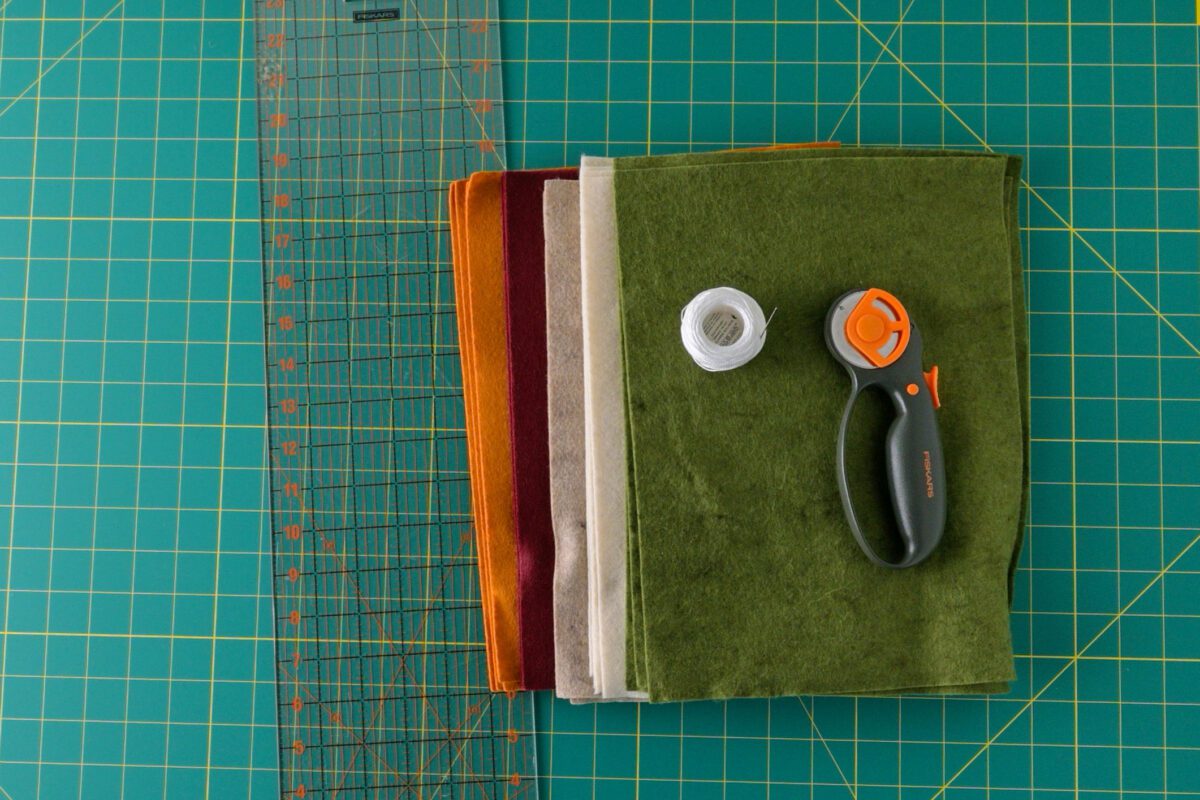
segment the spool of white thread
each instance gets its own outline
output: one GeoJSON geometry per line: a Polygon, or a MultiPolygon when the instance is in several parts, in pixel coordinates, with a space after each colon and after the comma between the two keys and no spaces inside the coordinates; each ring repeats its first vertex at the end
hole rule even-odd
{"type": "Polygon", "coordinates": [[[749,362],[761,351],[765,341],[767,321],[759,304],[750,296],[732,287],[718,287],[701,292],[684,307],[681,316],[681,336],[684,347],[698,365],[709,372],[725,371],[739,367],[749,362]]]}

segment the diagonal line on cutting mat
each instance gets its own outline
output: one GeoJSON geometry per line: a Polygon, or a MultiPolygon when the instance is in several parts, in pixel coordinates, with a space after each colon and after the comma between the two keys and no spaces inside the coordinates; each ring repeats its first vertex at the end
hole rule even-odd
{"type": "MultiPolygon", "coordinates": [[[[40,72],[34,80],[4,106],[0,108],[0,116],[2,116],[34,89],[47,74],[66,58],[70,53],[81,45],[91,33],[95,31],[101,24],[105,22],[124,4],[124,0],[117,0],[113,7],[101,17],[73,43],[66,48],[60,56],[53,61],[40,72]]],[[[0,8],[1,13],[7,8],[7,1],[4,6],[0,8]]]]}
{"type": "Polygon", "coordinates": [[[803,698],[797,698],[801,706],[809,720],[813,731],[819,740],[842,781],[852,800],[858,800],[857,795],[854,789],[831,749],[827,741],[819,729],[814,716],[808,705],[804,702],[803,698]]]}
{"type": "MultiPolygon", "coordinates": [[[[426,20],[420,13],[416,0],[409,0],[409,4],[412,8],[413,15],[432,43],[445,70],[452,78],[467,105],[471,110],[471,116],[478,125],[482,134],[486,135],[487,129],[483,121],[468,97],[465,90],[448,61],[442,48],[438,46],[438,42],[430,29],[426,20]]],[[[499,162],[502,170],[507,168],[505,160],[500,150],[495,150],[493,154],[499,162]]],[[[488,46],[485,42],[485,53],[489,51],[488,46]]],[[[491,26],[487,25],[487,30],[490,31],[491,26]]],[[[485,36],[490,35],[485,32],[485,36]]]]}
{"type": "MultiPolygon", "coordinates": [[[[1181,331],[1140,291],[1081,234],[1079,230],[1061,214],[1032,186],[1022,178],[1021,185],[1051,213],[1063,226],[1066,230],[1086,248],[1116,277],[1165,325],[1196,355],[1200,357],[1200,348],[1181,331]]],[[[894,52],[851,11],[842,0],[833,0],[850,19],[880,45],[884,52],[891,56],[898,66],[918,83],[943,110],[950,115],[988,152],[994,152],[990,145],[894,52]]]]}
{"type": "MultiPolygon", "coordinates": [[[[444,595],[446,582],[449,576],[445,574],[435,593],[427,597],[427,606],[407,650],[401,649],[384,628],[377,615],[372,609],[368,599],[359,589],[357,581],[348,575],[346,579],[378,630],[383,640],[390,644],[400,661],[393,673],[386,688],[380,690],[381,699],[380,704],[365,727],[373,727],[381,715],[383,708],[383,700],[395,686],[403,670],[415,683],[416,677],[408,667],[408,658],[413,655],[412,649],[419,643],[426,643],[420,638],[426,628],[430,614],[433,610],[433,599],[444,595]]],[[[440,743],[434,753],[430,756],[429,763],[438,755],[445,746],[452,743],[455,735],[462,726],[454,730],[443,722],[434,705],[430,703],[427,695],[422,695],[425,705],[431,712],[439,727],[447,736],[447,740],[440,743]]],[[[339,789],[352,770],[359,751],[355,750],[338,784],[339,789]]],[[[460,755],[466,745],[461,743],[457,748],[460,755]]],[[[349,571],[342,560],[343,569],[349,571]]],[[[459,544],[465,548],[466,541],[459,544]]],[[[364,740],[361,747],[367,747],[364,740]]]]}
{"type": "MultiPolygon", "coordinates": [[[[1158,570],[1154,578],[1108,621],[1078,652],[1070,657],[1065,665],[1049,679],[1042,689],[1025,701],[1008,722],[999,728],[983,745],[979,750],[975,753],[931,796],[930,800],[936,800],[943,795],[953,782],[961,775],[1027,710],[1050,689],[1059,678],[1075,665],[1086,652],[1109,630],[1148,592],[1200,541],[1200,535],[1197,535],[1169,562],[1162,569],[1158,570]]],[[[1160,659],[1150,659],[1156,662],[1160,659]]]]}
{"type": "MultiPolygon", "coordinates": [[[[341,730],[358,743],[355,755],[364,751],[370,754],[380,765],[397,778],[403,780],[407,777],[408,786],[404,788],[412,789],[412,782],[421,776],[403,775],[385,759],[375,747],[360,736],[354,728],[344,723],[339,716],[335,718],[336,712],[332,710],[328,704],[324,702],[305,685],[297,684],[301,686],[300,690],[314,703],[320,707],[326,712],[326,716],[341,730]]],[[[340,791],[349,772],[353,768],[352,764],[345,769],[347,773],[332,791],[334,797],[340,791]]],[[[484,716],[482,710],[475,720],[475,724],[463,739],[470,740],[470,735],[481,723],[484,716]]],[[[448,735],[452,737],[463,733],[466,728],[465,722],[453,731],[447,731],[448,735]]],[[[440,753],[441,746],[438,747],[427,763],[431,763],[433,759],[440,753]]],[[[480,783],[480,790],[484,792],[484,796],[487,797],[486,792],[480,783]]],[[[463,748],[459,748],[460,755],[463,748]]],[[[421,765],[423,770],[426,765],[421,765]]],[[[474,773],[470,773],[475,777],[474,773]]]]}
{"type": "Polygon", "coordinates": [[[853,95],[847,103],[825,141],[834,141],[840,127],[852,109],[858,101],[865,86],[885,54],[887,48],[900,30],[909,12],[915,4],[916,0],[908,0],[907,4],[903,9],[883,46],[876,55],[865,74],[859,81],[853,95]]]}

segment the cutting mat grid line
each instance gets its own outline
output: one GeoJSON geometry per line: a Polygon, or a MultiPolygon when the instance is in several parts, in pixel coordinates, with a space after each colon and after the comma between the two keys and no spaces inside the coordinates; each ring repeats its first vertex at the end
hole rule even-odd
{"type": "MultiPolygon", "coordinates": [[[[811,698],[653,706],[576,706],[536,697],[541,788],[547,797],[748,798],[1200,797],[1200,484],[1200,184],[1196,8],[1187,2],[1029,3],[996,0],[754,1],[517,0],[500,4],[510,167],[558,166],[586,153],[635,154],[831,138],[854,144],[994,147],[1026,158],[1022,212],[1032,353],[1032,500],[1013,621],[1019,681],[1005,698],[811,698]]],[[[251,4],[232,0],[13,0],[0,4],[0,503],[0,616],[0,789],[11,798],[105,796],[270,797],[278,793],[269,537],[251,4]]]]}

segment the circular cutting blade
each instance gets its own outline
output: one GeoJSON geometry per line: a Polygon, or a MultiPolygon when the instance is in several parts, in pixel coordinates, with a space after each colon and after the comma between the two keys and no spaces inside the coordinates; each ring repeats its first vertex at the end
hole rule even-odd
{"type": "Polygon", "coordinates": [[[834,302],[827,317],[829,328],[828,332],[831,345],[842,360],[856,367],[866,369],[876,369],[848,340],[845,333],[845,323],[851,312],[866,293],[866,290],[856,290],[843,295],[834,302]]]}

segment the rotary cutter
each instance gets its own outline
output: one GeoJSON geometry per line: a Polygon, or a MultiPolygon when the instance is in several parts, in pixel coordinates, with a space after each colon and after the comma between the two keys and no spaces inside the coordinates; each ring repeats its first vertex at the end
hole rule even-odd
{"type": "Polygon", "coordinates": [[[863,552],[878,566],[901,568],[917,565],[931,554],[942,538],[946,514],[945,470],[935,411],[940,405],[937,390],[937,366],[922,373],[922,336],[898,298],[879,288],[847,292],[834,302],[826,318],[826,338],[829,349],[851,376],[851,392],[840,423],[837,442],[837,474],[842,504],[852,532],[863,552]],[[886,438],[886,461],[890,495],[905,553],[897,562],[881,559],[863,535],[851,499],[846,468],[846,435],[853,408],[863,390],[876,386],[889,396],[897,413],[886,438]]]}

